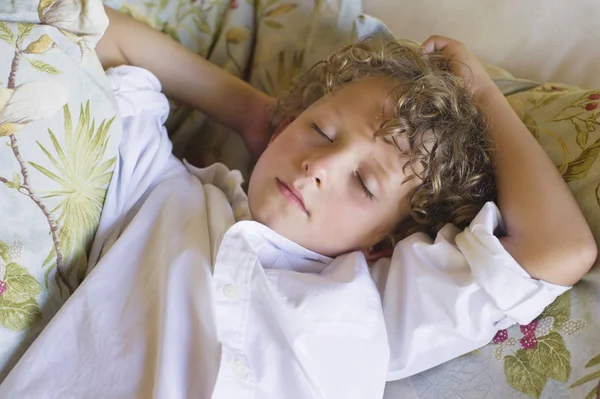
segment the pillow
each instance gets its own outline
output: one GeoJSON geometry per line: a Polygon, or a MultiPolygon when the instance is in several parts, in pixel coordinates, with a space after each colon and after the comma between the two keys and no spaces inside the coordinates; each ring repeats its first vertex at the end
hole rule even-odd
{"type": "Polygon", "coordinates": [[[107,187],[113,170],[121,128],[118,112],[107,80],[93,49],[108,23],[100,0],[41,0],[39,4],[24,0],[18,0],[0,5],[0,22],[0,30],[0,381],[22,353],[83,279],[87,265],[87,254],[98,223],[107,187]]]}
{"type": "Polygon", "coordinates": [[[597,158],[600,151],[600,90],[584,90],[563,84],[547,83],[526,91],[507,96],[510,104],[549,155],[568,184],[592,229],[597,242],[600,241],[600,163],[597,158]]]}
{"type": "MultiPolygon", "coordinates": [[[[594,268],[571,292],[563,295],[529,326],[523,326],[499,333],[494,342],[494,355],[502,361],[507,383],[517,390],[536,398],[542,397],[592,397],[598,383],[595,369],[585,369],[598,363],[598,353],[589,350],[597,346],[598,334],[598,320],[591,316],[598,311],[597,301],[589,301],[591,297],[597,296],[600,283],[600,277],[597,260],[594,268]],[[525,374],[536,378],[522,378],[525,374]]],[[[600,149],[600,90],[585,90],[562,84],[547,83],[506,97],[528,128],[547,152],[567,183],[593,232],[596,242],[600,246],[600,163],[598,156],[600,149]]]]}
{"type": "MultiPolygon", "coordinates": [[[[600,293],[600,272],[597,261],[591,272],[570,291],[562,295],[528,326],[515,326],[499,332],[488,346],[413,377],[387,384],[386,399],[402,397],[427,398],[435,396],[462,397],[468,392],[476,392],[475,396],[514,398],[528,397],[537,398],[555,398],[560,397],[595,398],[598,384],[600,356],[597,347],[599,326],[597,297],[600,293]]],[[[569,186],[593,232],[596,242],[600,244],[600,162],[598,158],[600,151],[600,90],[584,90],[563,84],[542,84],[514,78],[504,71],[492,67],[488,69],[514,109],[551,158],[569,186]]]]}

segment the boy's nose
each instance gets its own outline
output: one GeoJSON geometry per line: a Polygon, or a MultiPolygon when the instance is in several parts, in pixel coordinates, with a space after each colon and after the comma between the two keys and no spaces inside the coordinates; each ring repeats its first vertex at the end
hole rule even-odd
{"type": "Polygon", "coordinates": [[[319,189],[327,187],[334,177],[335,174],[344,167],[344,156],[343,151],[329,151],[324,153],[314,154],[310,157],[305,159],[302,164],[302,167],[307,177],[313,180],[319,189]]]}

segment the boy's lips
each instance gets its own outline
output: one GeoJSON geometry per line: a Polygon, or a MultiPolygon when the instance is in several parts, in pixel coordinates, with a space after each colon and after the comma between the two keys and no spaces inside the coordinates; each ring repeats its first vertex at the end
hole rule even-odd
{"type": "Polygon", "coordinates": [[[301,192],[294,188],[293,185],[288,185],[277,178],[276,179],[277,187],[282,195],[291,203],[299,208],[303,212],[308,215],[308,212],[304,204],[304,201],[301,192]]]}

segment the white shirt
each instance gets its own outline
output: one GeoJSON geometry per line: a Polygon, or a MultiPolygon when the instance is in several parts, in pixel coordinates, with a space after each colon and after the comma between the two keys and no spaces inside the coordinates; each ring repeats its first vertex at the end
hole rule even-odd
{"type": "Polygon", "coordinates": [[[567,288],[531,279],[504,249],[492,232],[502,223],[495,205],[487,204],[464,233],[448,224],[432,242],[426,235],[414,234],[398,244],[391,259],[380,260],[370,268],[359,251],[332,259],[307,250],[249,219],[247,198],[241,188],[241,175],[219,164],[200,170],[175,159],[163,124],[169,109],[157,79],[144,69],[121,67],[108,72],[121,111],[124,129],[116,170],[112,179],[91,256],[92,271],[24,355],[0,387],[0,397],[39,398],[203,398],[226,399],[261,398],[381,398],[386,380],[404,378],[487,344],[497,330],[517,322],[528,323],[567,288]]]}

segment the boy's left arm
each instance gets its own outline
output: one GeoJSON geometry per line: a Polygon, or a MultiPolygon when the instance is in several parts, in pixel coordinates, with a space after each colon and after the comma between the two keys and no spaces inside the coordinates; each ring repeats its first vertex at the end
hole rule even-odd
{"type": "Polygon", "coordinates": [[[121,65],[137,66],[148,70],[158,77],[165,94],[194,108],[198,109],[239,133],[253,156],[258,157],[270,139],[269,120],[275,104],[275,100],[182,46],[166,35],[128,16],[105,7],[109,22],[109,27],[95,49],[104,69],[121,65]]]}
{"type": "Polygon", "coordinates": [[[424,53],[439,52],[449,59],[456,75],[463,78],[468,87],[472,90],[489,124],[488,135],[495,145],[494,156],[499,207],[505,224],[506,235],[500,239],[504,248],[532,277],[556,284],[568,286],[580,280],[593,265],[597,255],[596,244],[582,213],[565,182],[546,153],[513,110],[504,96],[496,86],[474,54],[461,43],[445,37],[433,36],[423,44],[424,53]]]}

